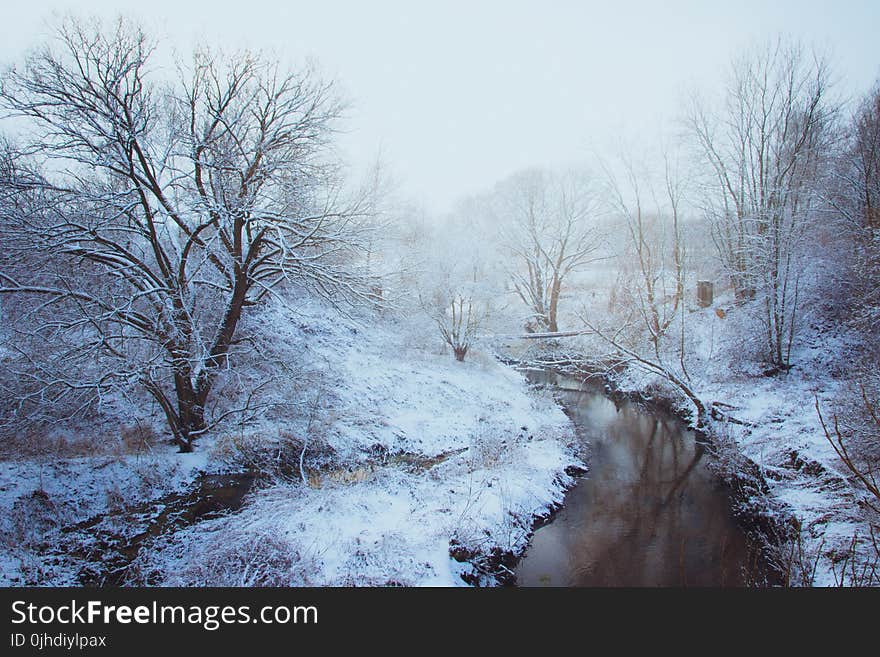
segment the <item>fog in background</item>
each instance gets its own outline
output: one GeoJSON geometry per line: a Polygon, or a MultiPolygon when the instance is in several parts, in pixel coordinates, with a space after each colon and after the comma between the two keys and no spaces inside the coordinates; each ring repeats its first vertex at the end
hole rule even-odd
{"type": "Polygon", "coordinates": [[[4,2],[0,59],[5,64],[21,60],[25,50],[43,41],[53,12],[112,17],[120,13],[143,21],[151,34],[162,34],[183,54],[196,40],[233,50],[240,47],[267,48],[296,63],[312,56],[326,75],[337,80],[352,103],[340,143],[353,167],[366,168],[380,155],[401,194],[423,203],[433,212],[443,212],[458,198],[484,189],[511,173],[528,166],[561,165],[590,159],[591,153],[652,140],[671,130],[684,98],[694,89],[711,92],[737,50],[780,33],[792,36],[829,53],[838,80],[837,93],[858,96],[878,77],[880,3],[871,1],[697,2],[417,2],[378,0],[367,3],[333,0],[318,2],[255,0],[249,2],[156,0],[146,3],[127,0],[4,2]]]}

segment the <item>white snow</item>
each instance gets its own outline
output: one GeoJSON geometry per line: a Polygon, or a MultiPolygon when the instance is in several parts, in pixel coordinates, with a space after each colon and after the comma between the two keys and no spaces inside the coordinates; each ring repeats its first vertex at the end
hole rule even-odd
{"type": "Polygon", "coordinates": [[[168,585],[243,585],[266,582],[283,585],[461,585],[467,567],[450,558],[450,542],[486,555],[494,548],[522,552],[534,517],[559,503],[570,480],[563,469],[576,461],[570,445],[574,439],[567,419],[551,399],[527,390],[521,375],[477,353],[461,364],[448,355],[405,349],[398,333],[360,328],[356,334],[337,323],[332,340],[319,340],[320,357],[342,366],[327,373],[333,377],[336,419],[328,428],[328,442],[340,453],[379,444],[391,453],[386,463],[327,475],[309,487],[298,484],[280,484],[255,493],[243,512],[193,527],[172,537],[159,553],[144,554],[142,570],[160,569],[168,585]],[[248,547],[255,536],[272,537],[272,555],[258,554],[248,561],[248,547]],[[416,467],[393,458],[400,451],[416,457],[444,459],[435,465],[416,467]],[[254,579],[262,563],[275,559],[297,565],[288,570],[278,569],[254,579]],[[206,568],[206,563],[226,564],[216,569],[206,568]]]}
{"type": "MultiPolygon", "coordinates": [[[[528,389],[521,375],[476,349],[458,364],[430,331],[420,335],[418,321],[393,318],[349,320],[318,303],[305,302],[293,311],[277,307],[258,318],[272,326],[276,351],[288,355],[305,378],[289,383],[296,411],[267,413],[246,430],[253,443],[271,445],[281,434],[308,435],[333,451],[325,472],[311,471],[308,485],[285,479],[251,493],[240,511],[177,530],[143,549],[132,571],[134,580],[173,585],[459,585],[483,574],[450,556],[450,547],[471,555],[523,550],[534,517],[559,504],[570,481],[564,467],[576,462],[572,431],[566,417],[546,394],[528,389]],[[318,418],[307,417],[314,400],[318,418]]],[[[822,432],[814,401],[831,414],[843,380],[834,375],[848,347],[847,338],[826,327],[806,327],[792,356],[793,371],[766,378],[745,354],[755,347],[743,338],[741,310],[719,297],[715,304],[728,310],[722,319],[711,309],[689,311],[689,369],[702,400],[729,403],[731,415],[752,426],[728,424],[720,428],[734,440],[738,450],[760,466],[774,499],[786,505],[801,524],[801,562],[816,564],[810,580],[814,585],[833,585],[841,581],[844,561],[855,536],[858,560],[870,558],[868,525],[858,511],[859,495],[822,432]]],[[[23,458],[0,463],[0,500],[4,541],[0,562],[3,584],[76,584],[78,561],[40,552],[38,546],[59,540],[61,527],[187,488],[199,473],[234,469],[226,438],[241,430],[234,427],[201,444],[196,454],[182,455],[163,443],[142,454],[97,452],[94,456],[23,458]]],[[[617,382],[627,390],[644,390],[658,382],[633,369],[617,382]]],[[[570,342],[587,351],[598,349],[586,336],[570,342]]]]}
{"type": "MultiPolygon", "coordinates": [[[[451,558],[451,545],[481,556],[494,550],[523,551],[534,517],[561,503],[569,479],[565,467],[577,463],[569,421],[548,395],[528,389],[522,376],[475,350],[463,364],[436,349],[433,335],[424,336],[425,349],[413,345],[407,326],[389,330],[374,323],[345,320],[319,304],[305,303],[295,312],[278,308],[264,319],[276,327],[276,344],[298,356],[305,371],[321,380],[319,419],[310,431],[335,453],[337,461],[324,472],[310,472],[310,484],[285,479],[251,492],[242,510],[180,529],[142,550],[132,573],[162,584],[181,585],[363,585],[394,584],[442,586],[464,585],[461,575],[474,569],[451,558]]],[[[13,509],[42,489],[52,507],[66,506],[63,517],[41,529],[41,537],[50,541],[65,526],[114,509],[114,504],[150,499],[184,488],[198,473],[230,468],[229,448],[215,447],[205,440],[194,455],[179,455],[170,446],[158,445],[148,458],[95,456],[63,460],[13,461],[0,464],[0,499],[7,523],[12,523],[13,509]]],[[[75,584],[76,563],[38,554],[33,540],[27,545],[7,545],[2,564],[2,584],[75,584]]],[[[251,430],[255,440],[273,441],[282,431],[303,432],[308,429],[302,411],[294,417],[266,416],[251,430]]]]}

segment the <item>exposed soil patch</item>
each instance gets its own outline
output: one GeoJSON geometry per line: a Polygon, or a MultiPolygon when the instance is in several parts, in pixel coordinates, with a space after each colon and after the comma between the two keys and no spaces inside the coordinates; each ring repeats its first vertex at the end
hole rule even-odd
{"type": "Polygon", "coordinates": [[[188,492],[171,494],[133,506],[117,513],[100,515],[62,529],[62,533],[69,537],[64,543],[78,543],[67,554],[84,562],[77,576],[81,585],[88,586],[121,586],[128,582],[128,569],[142,548],[147,547],[157,537],[171,533],[190,525],[238,510],[257,480],[255,473],[242,473],[201,475],[188,492]]]}

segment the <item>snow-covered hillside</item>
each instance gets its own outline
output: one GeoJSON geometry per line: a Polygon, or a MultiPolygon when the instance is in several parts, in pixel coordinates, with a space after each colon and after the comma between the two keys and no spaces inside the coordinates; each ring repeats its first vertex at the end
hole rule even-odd
{"type": "Polygon", "coordinates": [[[277,309],[259,319],[275,327],[275,352],[287,353],[300,372],[321,384],[293,395],[302,403],[288,416],[277,410],[245,428],[230,426],[199,442],[196,454],[182,455],[169,445],[156,442],[148,453],[106,452],[66,459],[63,453],[8,461],[0,468],[4,532],[3,584],[76,584],[84,568],[107,557],[97,536],[129,537],[154,527],[155,536],[133,543],[141,549],[123,577],[129,583],[201,585],[377,585],[462,585],[462,573],[478,579],[486,554],[523,550],[534,519],[560,503],[570,479],[565,468],[577,463],[569,421],[552,399],[528,388],[522,376],[477,351],[463,364],[429,346],[435,344],[433,334],[413,341],[412,326],[378,329],[369,319],[347,320],[320,304],[308,302],[293,310],[277,309]],[[255,453],[305,465],[261,482],[245,498],[242,509],[193,523],[157,525],[169,493],[191,490],[199,473],[236,471],[255,453]],[[450,557],[450,548],[479,565],[461,563],[450,557]],[[146,513],[131,513],[152,499],[159,502],[146,513]]]}

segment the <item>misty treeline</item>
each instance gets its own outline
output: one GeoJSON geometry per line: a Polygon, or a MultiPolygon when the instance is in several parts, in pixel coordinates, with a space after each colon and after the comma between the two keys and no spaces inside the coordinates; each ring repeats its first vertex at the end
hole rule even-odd
{"type": "Polygon", "coordinates": [[[742,333],[738,358],[752,361],[759,370],[785,376],[807,326],[830,326],[852,334],[849,375],[872,405],[854,403],[847,413],[854,435],[878,437],[865,408],[876,408],[878,327],[880,316],[880,87],[856,101],[839,97],[830,63],[806,47],[780,39],[740,54],[720,76],[718,91],[693,94],[659,149],[622,148],[610,155],[584,154],[584,166],[521,170],[441,216],[381,194],[379,183],[356,184],[335,154],[332,140],[346,109],[341,95],[312,67],[290,68],[258,52],[226,53],[202,47],[166,66],[152,37],[127,20],[109,24],[66,19],[52,38],[2,74],[3,141],[0,147],[0,295],[4,427],[19,432],[90,413],[119,399],[153,403],[182,451],[224,420],[242,421],[290,401],[279,392],[296,373],[298,353],[278,353],[265,309],[320,297],[331,312],[346,312],[424,332],[426,344],[443,343],[458,361],[495,336],[580,333],[591,350],[658,375],[693,402],[700,423],[710,417],[699,374],[707,357],[693,353],[694,334],[702,330],[694,292],[697,279],[713,281],[717,299],[731,299],[730,307],[711,309],[731,320],[716,330],[742,333]]]}
{"type": "Polygon", "coordinates": [[[519,171],[480,194],[463,199],[447,216],[428,218],[409,212],[396,271],[407,287],[418,290],[420,302],[460,361],[477,340],[494,349],[507,342],[521,358],[542,350],[541,362],[573,352],[600,357],[611,370],[632,366],[663,382],[692,405],[695,425],[706,427],[714,419],[738,422],[730,406],[713,396],[719,380],[775,375],[784,387],[787,373],[810,348],[826,352],[830,372],[813,374],[843,379],[847,384],[832,408],[818,409],[829,441],[869,495],[876,495],[875,471],[880,460],[880,420],[878,414],[880,335],[880,245],[877,203],[880,181],[880,86],[867,91],[862,98],[844,98],[831,82],[837,74],[820,53],[781,38],[735,55],[715,90],[700,90],[682,99],[683,112],[661,136],[661,147],[624,147],[605,154],[585,153],[585,165],[519,171]],[[713,285],[715,301],[702,309],[696,294],[699,280],[713,285]]]}

